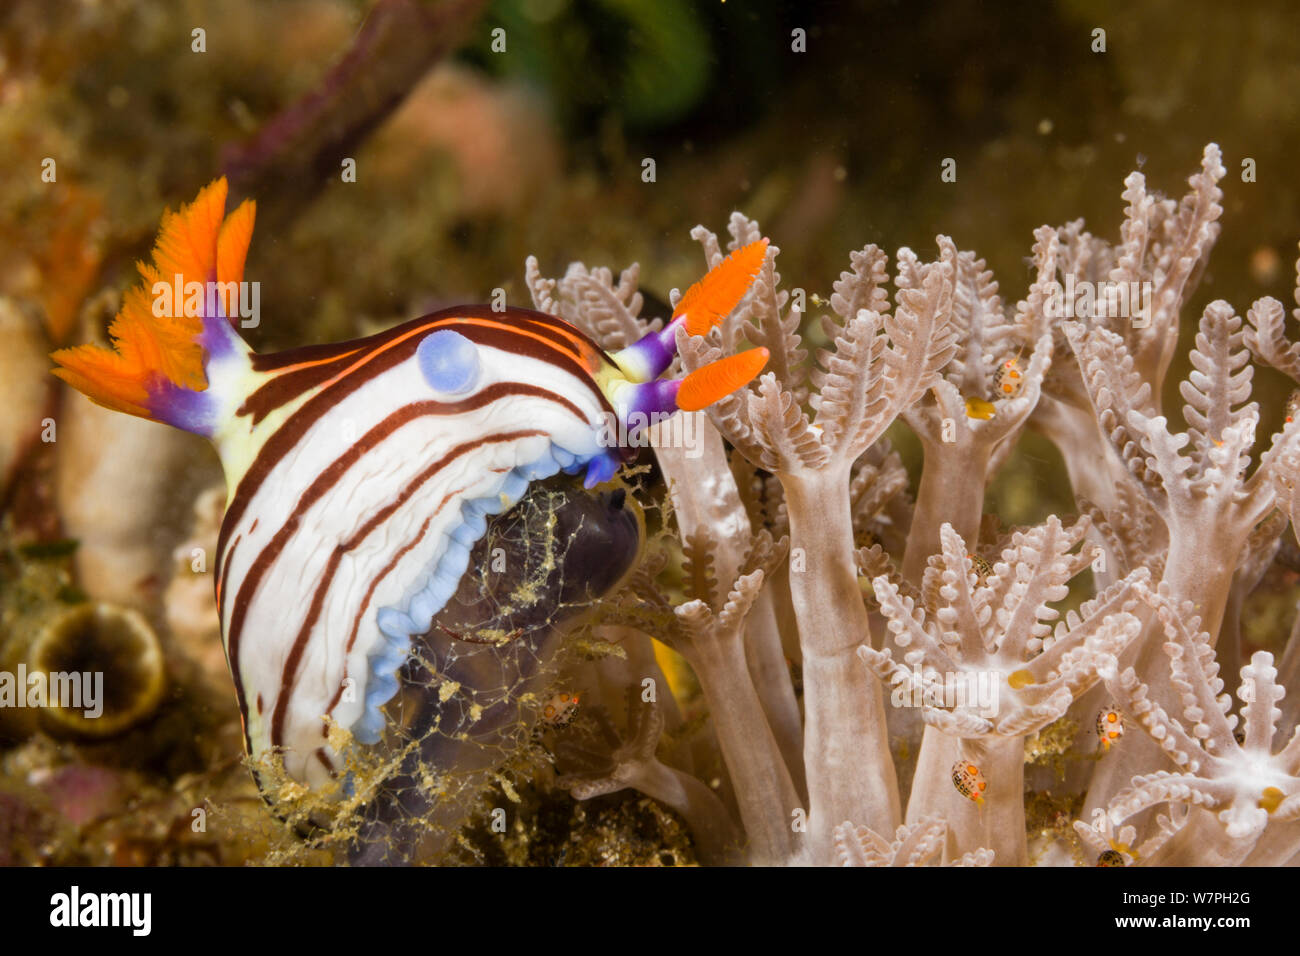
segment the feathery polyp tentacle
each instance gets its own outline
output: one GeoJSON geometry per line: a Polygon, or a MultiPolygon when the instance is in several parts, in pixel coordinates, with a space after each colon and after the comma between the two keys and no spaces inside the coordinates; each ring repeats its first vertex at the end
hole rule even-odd
{"type": "Polygon", "coordinates": [[[1243,748],[1259,751],[1266,754],[1271,753],[1273,740],[1282,711],[1274,705],[1284,697],[1285,690],[1277,684],[1278,671],[1273,665],[1272,655],[1261,651],[1253,655],[1249,664],[1242,669],[1242,681],[1238,690],[1238,696],[1243,703],[1242,714],[1245,723],[1243,748]]]}
{"type": "Polygon", "coordinates": [[[1249,324],[1243,335],[1245,345],[1256,357],[1287,375],[1300,384],[1300,343],[1291,342],[1285,335],[1285,311],[1281,302],[1269,295],[1255,301],[1246,317],[1249,324]]]}

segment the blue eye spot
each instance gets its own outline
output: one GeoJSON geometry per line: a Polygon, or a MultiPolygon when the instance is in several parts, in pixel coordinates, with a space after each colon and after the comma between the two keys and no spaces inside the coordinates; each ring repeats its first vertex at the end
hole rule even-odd
{"type": "Polygon", "coordinates": [[[443,329],[426,336],[417,348],[416,357],[422,374],[430,386],[436,391],[453,395],[462,394],[472,389],[480,378],[480,362],[477,347],[466,337],[452,330],[443,329]]]}

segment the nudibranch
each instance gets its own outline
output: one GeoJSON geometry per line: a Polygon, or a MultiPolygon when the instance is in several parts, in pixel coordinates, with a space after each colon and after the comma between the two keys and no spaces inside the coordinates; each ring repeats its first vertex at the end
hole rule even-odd
{"type": "Polygon", "coordinates": [[[1098,736],[1101,742],[1103,752],[1108,751],[1112,745],[1118,742],[1125,732],[1125,725],[1122,713],[1114,708],[1104,708],[1097,713],[1095,724],[1098,736]]]}
{"type": "Polygon", "coordinates": [[[954,763],[951,772],[951,776],[954,787],[962,796],[972,801],[982,808],[984,801],[984,792],[988,786],[979,767],[970,761],[962,759],[954,763]]]}
{"type": "Polygon", "coordinates": [[[164,216],[151,264],[138,265],[143,282],[128,292],[110,331],[112,346],[83,345],[53,353],[57,375],[100,405],[195,432],[212,440],[224,466],[228,496],[214,572],[223,641],[243,717],[246,748],[254,760],[278,752],[289,777],[312,786],[336,777],[345,760],[330,744],[329,723],[349,729],[355,741],[374,745],[386,731],[385,706],[397,696],[412,643],[435,631],[434,619],[466,580],[474,550],[494,516],[504,515],[540,480],[583,474],[587,489],[606,481],[637,453],[626,440],[657,415],[701,409],[753,380],[767,360],[763,348],[740,352],[680,379],[661,379],[675,356],[678,329],[702,335],[740,303],[764,259],[766,239],[736,251],[685,294],[664,328],[611,355],[563,319],[525,309],[465,306],[426,315],[366,339],[265,354],[254,353],[232,326],[255,216],[251,199],[226,216],[227,184],[222,178],[203,189],[192,203],[164,216]],[[160,289],[187,290],[169,310],[160,289]]]}
{"type": "Polygon", "coordinates": [[[579,695],[562,691],[558,691],[548,699],[543,709],[542,716],[543,724],[552,729],[562,729],[568,727],[577,715],[579,707],[579,695]]]}
{"type": "Polygon", "coordinates": [[[1023,383],[1023,371],[1018,357],[1012,357],[998,364],[994,374],[994,389],[1006,398],[1014,398],[1018,393],[1023,383]]]}

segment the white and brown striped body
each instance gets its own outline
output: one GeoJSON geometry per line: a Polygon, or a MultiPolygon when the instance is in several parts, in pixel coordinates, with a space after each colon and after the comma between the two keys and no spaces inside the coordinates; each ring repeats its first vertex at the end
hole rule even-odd
{"type": "MultiPolygon", "coordinates": [[[[151,263],[139,263],[141,282],[126,293],[105,344],[86,344],[56,351],[54,374],[104,407],[177,427],[213,440],[226,472],[228,503],[214,568],[223,639],[243,718],[247,749],[255,761],[278,752],[290,777],[314,786],[335,778],[343,762],[330,744],[331,721],[363,745],[379,742],[413,641],[448,623],[435,616],[455,593],[458,613],[477,606],[474,626],[489,629],[498,611],[493,582],[465,576],[471,549],[486,530],[486,517],[509,510],[535,480],[584,470],[587,489],[610,479],[635,452],[618,446],[658,415],[703,408],[753,380],[768,357],[761,347],[721,359],[680,379],[663,379],[676,354],[678,332],[701,336],[738,305],[765,260],[766,239],[733,251],[681,297],[670,321],[610,356],[563,320],[526,310],[467,306],[430,315],[364,340],[259,356],[231,324],[254,225],[255,205],[248,199],[227,215],[228,183],[221,177],[200,190],[194,201],[163,215],[151,263]]],[[[634,561],[641,530],[617,501],[563,490],[546,520],[563,529],[563,569],[550,539],[522,541],[522,552],[550,566],[544,591],[528,608],[527,637],[499,655],[466,655],[485,668],[537,672],[507,659],[561,637],[554,611],[573,594],[607,593],[634,561]]],[[[411,693],[422,719],[435,722],[457,702],[411,693]]],[[[442,767],[485,756],[445,753],[442,767]]]]}
{"type": "Polygon", "coordinates": [[[232,481],[219,549],[217,586],[223,636],[244,719],[247,745],[254,759],[277,749],[290,776],[313,785],[330,779],[342,763],[326,742],[327,716],[367,744],[382,733],[382,705],[393,696],[411,634],[423,634],[458,582],[486,516],[513,506],[533,479],[580,470],[588,461],[618,450],[599,447],[600,428],[611,408],[592,376],[608,360],[595,345],[559,319],[518,309],[503,313],[473,306],[427,316],[363,341],[254,357],[254,369],[266,378],[216,439],[232,481]],[[424,337],[449,328],[475,345],[480,369],[472,387],[448,396],[431,387],[415,353],[424,337]]]}

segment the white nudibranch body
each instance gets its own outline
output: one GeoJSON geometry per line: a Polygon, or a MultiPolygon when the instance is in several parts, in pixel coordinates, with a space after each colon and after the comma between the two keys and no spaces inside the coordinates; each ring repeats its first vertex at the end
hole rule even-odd
{"type": "Polygon", "coordinates": [[[613,471],[617,449],[601,448],[596,438],[608,403],[582,363],[583,354],[554,333],[560,322],[540,314],[476,317],[461,311],[415,321],[366,342],[335,348],[339,373],[271,410],[251,398],[242,409],[250,424],[238,441],[259,446],[231,498],[220,547],[222,632],[245,714],[250,753],[280,752],[289,775],[315,785],[337,773],[341,761],[326,739],[329,718],[366,744],[378,742],[384,729],[383,707],[398,691],[398,675],[414,637],[426,633],[466,572],[472,547],[484,535],[487,517],[512,508],[535,480],[584,470],[613,471]]]}

